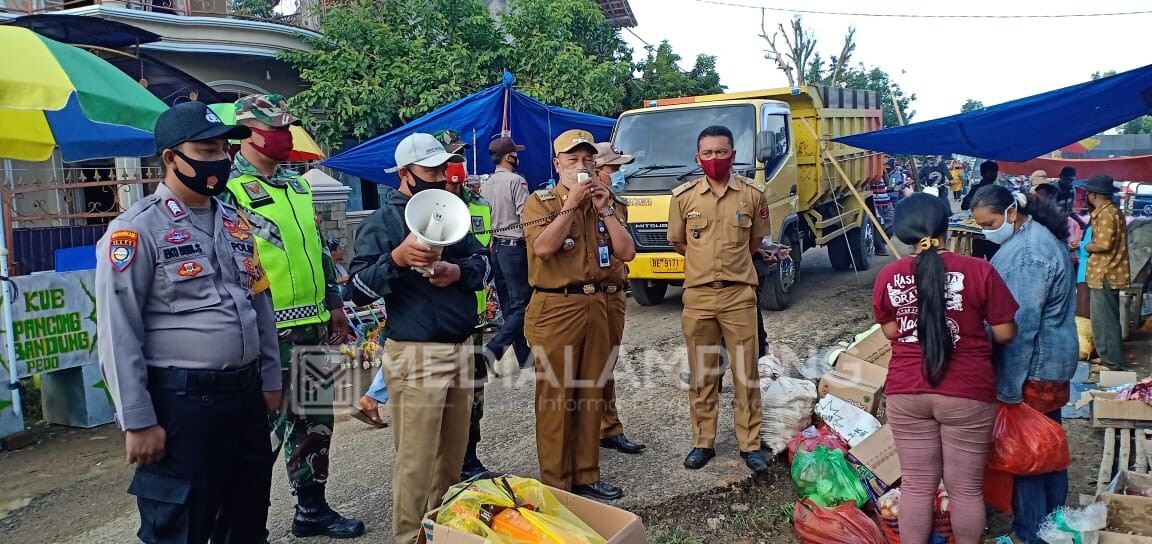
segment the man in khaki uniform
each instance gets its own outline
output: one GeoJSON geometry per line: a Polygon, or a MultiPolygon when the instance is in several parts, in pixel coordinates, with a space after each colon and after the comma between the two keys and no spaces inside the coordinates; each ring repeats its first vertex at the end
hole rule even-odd
{"type": "MultiPolygon", "coordinates": [[[[601,448],[615,449],[623,453],[632,454],[639,454],[646,448],[645,444],[629,440],[625,435],[616,406],[615,383],[614,376],[609,374],[604,386],[605,398],[605,408],[601,428],[601,448]]],[[[610,188],[615,196],[622,189],[623,181],[620,170],[623,165],[633,162],[634,158],[629,155],[623,155],[609,141],[595,144],[597,151],[595,162],[597,169],[597,180],[610,188]]],[[[618,293],[608,295],[609,326],[611,334],[611,344],[615,350],[609,368],[614,369],[618,360],[625,322],[627,297],[622,288],[618,293]]],[[[606,284],[625,286],[627,282],[628,268],[624,261],[617,259],[612,261],[606,284]]],[[[627,212],[623,199],[617,199],[623,222],[627,223],[627,212]]]]}
{"type": "Polygon", "coordinates": [[[528,198],[523,213],[528,259],[529,283],[534,290],[525,315],[525,335],[535,355],[537,444],[541,479],[545,484],[599,500],[615,500],[624,495],[621,489],[601,480],[599,465],[600,426],[605,406],[604,383],[611,370],[609,362],[613,346],[608,314],[608,298],[619,294],[623,286],[609,275],[613,263],[630,261],[635,255],[635,245],[625,226],[623,203],[613,199],[608,188],[594,179],[594,138],[582,130],[569,130],[554,140],[554,164],[560,181],[554,189],[538,191],[528,198]]]}
{"type": "Polygon", "coordinates": [[[764,185],[731,173],[734,157],[732,132],[726,127],[712,126],[699,133],[696,159],[706,176],[674,188],[669,213],[668,240],[685,259],[682,325],[686,338],[692,380],[689,389],[694,447],[683,462],[688,469],[700,469],[715,455],[714,445],[717,424],[720,340],[723,336],[732,367],[735,394],[734,409],[735,429],[742,456],[751,470],[758,473],[768,470],[767,460],[760,451],[761,401],[757,365],[756,288],[758,281],[752,257],[769,231],[768,208],[763,195],[764,185]]]}

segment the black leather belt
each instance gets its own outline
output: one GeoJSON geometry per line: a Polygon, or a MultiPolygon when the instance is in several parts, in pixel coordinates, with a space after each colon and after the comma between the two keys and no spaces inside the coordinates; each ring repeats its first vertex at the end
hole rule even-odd
{"type": "Polygon", "coordinates": [[[503,246],[522,247],[526,247],[526,241],[523,239],[497,238],[493,239],[497,245],[503,246]]]}
{"type": "Polygon", "coordinates": [[[591,283],[587,284],[575,284],[560,288],[535,288],[536,291],[547,293],[560,294],[583,294],[588,295],[601,292],[612,294],[623,292],[623,285],[615,284],[604,285],[597,283],[591,283]]]}
{"type": "Polygon", "coordinates": [[[254,362],[234,370],[215,370],[193,369],[170,367],[148,367],[148,388],[153,389],[183,391],[193,393],[216,393],[235,392],[245,390],[259,382],[261,377],[259,366],[254,362]]]}
{"type": "Polygon", "coordinates": [[[747,285],[741,282],[723,280],[721,281],[715,281],[702,285],[702,287],[707,287],[715,289],[720,289],[729,287],[737,285],[747,285]]]}

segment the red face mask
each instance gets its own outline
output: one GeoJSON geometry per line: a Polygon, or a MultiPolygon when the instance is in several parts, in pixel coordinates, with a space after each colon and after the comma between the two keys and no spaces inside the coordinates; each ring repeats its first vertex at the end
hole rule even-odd
{"type": "Polygon", "coordinates": [[[447,167],[446,174],[447,184],[457,184],[455,185],[463,184],[467,175],[465,167],[463,163],[449,163],[447,167]]]}
{"type": "Polygon", "coordinates": [[[708,178],[719,181],[725,181],[729,178],[734,158],[734,154],[724,159],[717,158],[707,159],[702,159],[699,161],[702,169],[708,178]]]}
{"type": "Polygon", "coordinates": [[[288,159],[292,150],[293,142],[293,138],[291,132],[287,129],[267,130],[253,127],[251,129],[254,134],[258,134],[263,137],[264,145],[252,144],[255,149],[269,158],[278,161],[284,161],[288,159]]]}

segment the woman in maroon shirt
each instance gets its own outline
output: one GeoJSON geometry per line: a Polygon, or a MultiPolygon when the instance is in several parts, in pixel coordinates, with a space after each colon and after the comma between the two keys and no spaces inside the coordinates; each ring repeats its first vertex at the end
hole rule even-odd
{"type": "Polygon", "coordinates": [[[938,198],[922,193],[901,200],[897,207],[894,232],[901,241],[913,247],[913,255],[890,264],[879,273],[873,291],[874,315],[894,349],[887,380],[888,414],[902,468],[900,532],[904,544],[926,544],[930,540],[936,489],[942,479],[951,499],[951,519],[957,544],[981,543],[985,526],[982,480],[996,412],[995,376],[992,364],[992,347],[984,323],[990,325],[996,343],[1008,342],[1015,334],[1014,316],[1018,306],[1006,284],[988,262],[943,251],[949,214],[938,198]]]}

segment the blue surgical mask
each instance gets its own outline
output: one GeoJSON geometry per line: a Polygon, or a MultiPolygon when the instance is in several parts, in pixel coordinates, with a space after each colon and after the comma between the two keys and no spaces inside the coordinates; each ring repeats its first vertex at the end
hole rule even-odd
{"type": "Polygon", "coordinates": [[[1014,233],[1014,226],[1008,219],[1007,213],[1011,206],[1004,211],[1004,221],[999,228],[992,230],[982,229],[983,236],[990,242],[1000,245],[1002,245],[1010,239],[1014,233]]]}
{"type": "Polygon", "coordinates": [[[610,174],[611,191],[614,193],[620,193],[625,185],[625,175],[622,171],[618,171],[610,174]]]}

